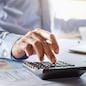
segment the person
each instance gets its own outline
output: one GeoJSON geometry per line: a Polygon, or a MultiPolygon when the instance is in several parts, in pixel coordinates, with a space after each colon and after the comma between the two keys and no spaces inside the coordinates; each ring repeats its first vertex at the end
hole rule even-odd
{"type": "Polygon", "coordinates": [[[51,33],[47,31],[40,29],[36,29],[34,30],[29,32],[22,36],[22,35],[15,34],[13,33],[5,32],[1,32],[0,39],[1,40],[0,43],[0,50],[1,48],[0,57],[3,58],[1,57],[6,58],[10,58],[11,56],[11,59],[22,60],[26,59],[32,55],[35,54],[37,54],[38,57],[40,62],[42,62],[44,59],[44,54],[47,56],[51,63],[55,63],[56,61],[56,59],[54,53],[57,54],[58,54],[59,50],[59,48],[56,40],[54,35],[51,33]]]}
{"type": "Polygon", "coordinates": [[[52,30],[49,28],[48,19],[49,21],[48,16],[48,12],[49,14],[48,9],[48,7],[47,0],[44,2],[44,0],[39,1],[41,0],[8,0],[10,1],[6,0],[0,0],[0,24],[1,30],[3,30],[9,32],[23,35],[30,31],[34,30],[36,28],[41,28],[50,32],[52,30]],[[44,7],[45,7],[46,4],[46,8],[41,7],[43,6],[41,5],[44,4],[44,7]],[[44,24],[45,22],[46,24],[46,25],[44,24]]]}
{"type": "Polygon", "coordinates": [[[18,60],[19,59],[24,59],[31,55],[33,55],[35,53],[37,54],[41,62],[42,60],[43,62],[43,57],[45,53],[49,59],[52,63],[55,63],[55,57],[52,51],[52,50],[56,53],[58,53],[58,45],[57,45],[55,37],[51,33],[44,31],[46,30],[49,31],[50,31],[50,28],[44,28],[43,26],[41,8],[42,8],[40,4],[41,4],[41,1],[39,0],[9,0],[0,0],[0,30],[2,31],[1,38],[1,43],[0,50],[1,48],[0,56],[8,58],[14,56],[12,57],[18,60]],[[43,30],[33,30],[36,28],[40,28],[45,29],[43,30]],[[47,39],[49,43],[49,39],[50,40],[52,44],[48,43],[47,44],[47,39]],[[48,46],[52,45],[51,46],[51,47],[48,46]],[[34,8],[32,7],[35,6],[34,8]],[[7,32],[2,32],[5,31],[7,32]],[[46,34],[46,38],[45,36],[46,34]],[[16,34],[13,34],[14,33],[16,34]],[[19,34],[21,35],[18,35],[19,34]]]}

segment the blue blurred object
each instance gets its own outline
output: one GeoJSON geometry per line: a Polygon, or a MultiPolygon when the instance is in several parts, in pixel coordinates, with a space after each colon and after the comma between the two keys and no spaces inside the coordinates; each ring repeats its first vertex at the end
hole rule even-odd
{"type": "Polygon", "coordinates": [[[5,20],[7,17],[7,13],[2,10],[0,10],[0,20],[5,20]]]}
{"type": "MultiPolygon", "coordinates": [[[[9,32],[13,32],[17,34],[21,34],[22,33],[22,34],[25,32],[25,29],[23,29],[24,28],[16,24],[16,25],[12,23],[8,23],[8,22],[2,21],[2,20],[0,21],[0,27],[4,28],[5,30],[9,32]],[[16,31],[18,31],[16,32],[16,31]],[[22,30],[21,30],[22,29],[22,30]],[[21,31],[21,32],[20,32],[21,31]]],[[[26,31],[27,32],[27,31],[26,31]]]]}
{"type": "Polygon", "coordinates": [[[13,17],[19,17],[24,13],[19,10],[14,8],[11,8],[7,6],[6,6],[2,8],[4,9],[3,10],[9,15],[13,17]]]}

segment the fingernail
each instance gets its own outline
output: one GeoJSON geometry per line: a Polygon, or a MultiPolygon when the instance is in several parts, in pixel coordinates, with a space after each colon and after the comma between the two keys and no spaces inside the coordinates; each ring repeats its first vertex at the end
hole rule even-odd
{"type": "Polygon", "coordinates": [[[56,58],[54,57],[52,57],[52,62],[53,64],[56,63],[56,58]]]}
{"type": "Polygon", "coordinates": [[[55,53],[58,54],[59,52],[58,48],[57,50],[56,48],[55,53]]]}
{"type": "Polygon", "coordinates": [[[40,58],[41,63],[44,59],[43,57],[40,57],[40,58]]]}

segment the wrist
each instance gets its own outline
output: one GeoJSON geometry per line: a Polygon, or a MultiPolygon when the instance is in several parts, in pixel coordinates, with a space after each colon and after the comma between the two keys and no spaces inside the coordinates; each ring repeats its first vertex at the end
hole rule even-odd
{"type": "Polygon", "coordinates": [[[11,57],[16,60],[24,60],[28,58],[26,55],[26,54],[23,56],[19,58],[18,58],[13,55],[12,54],[11,52],[11,57]]]}

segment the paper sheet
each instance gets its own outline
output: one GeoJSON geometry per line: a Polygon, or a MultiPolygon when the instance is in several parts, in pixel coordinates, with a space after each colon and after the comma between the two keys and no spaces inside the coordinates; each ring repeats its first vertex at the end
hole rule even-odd
{"type": "Polygon", "coordinates": [[[13,66],[8,63],[4,60],[0,60],[0,70],[7,69],[5,70],[12,69],[13,69],[13,66]]]}

